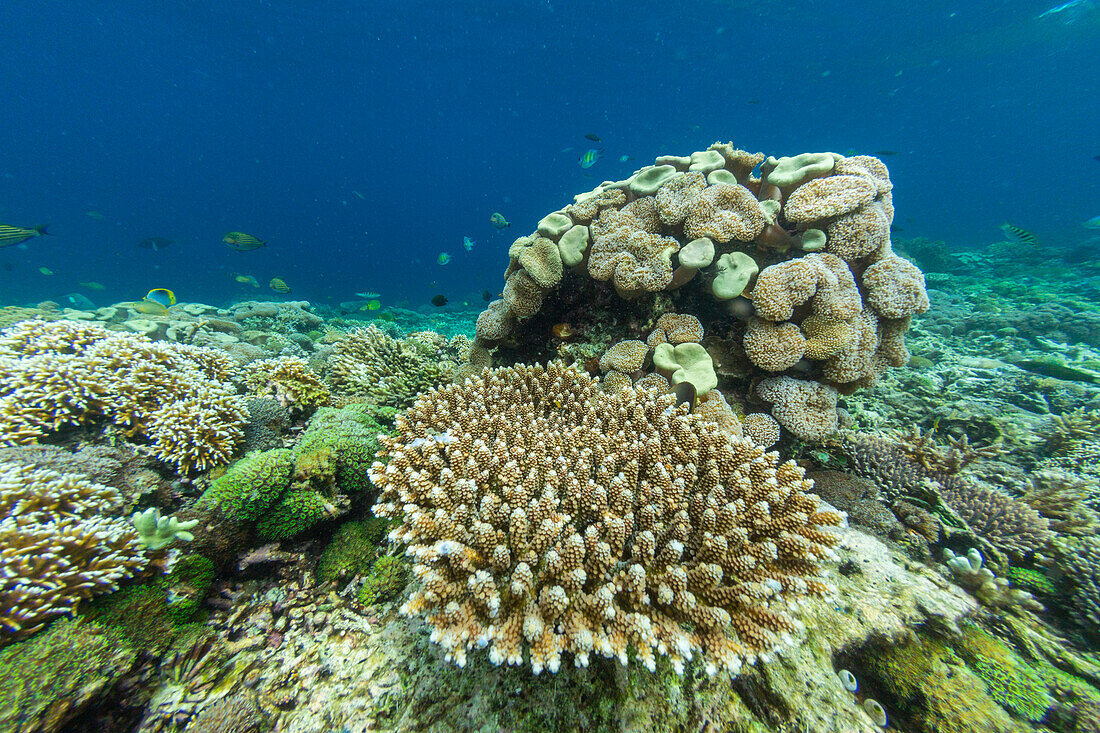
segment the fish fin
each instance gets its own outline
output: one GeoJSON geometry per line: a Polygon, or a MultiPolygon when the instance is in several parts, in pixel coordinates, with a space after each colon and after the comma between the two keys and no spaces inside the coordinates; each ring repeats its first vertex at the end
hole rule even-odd
{"type": "Polygon", "coordinates": [[[47,229],[51,224],[47,223],[45,224],[39,225],[34,228],[38,236],[46,235],[53,236],[47,229]]]}

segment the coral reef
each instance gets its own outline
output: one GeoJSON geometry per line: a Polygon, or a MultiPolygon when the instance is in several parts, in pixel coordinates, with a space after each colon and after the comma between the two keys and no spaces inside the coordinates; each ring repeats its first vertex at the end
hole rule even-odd
{"type": "Polygon", "coordinates": [[[553,365],[499,369],[423,395],[397,423],[397,436],[381,438],[386,463],[375,462],[369,476],[382,490],[374,510],[378,516],[404,519],[390,537],[405,544],[421,586],[403,607],[406,613],[424,615],[448,657],[463,665],[471,648],[488,646],[493,663],[521,664],[529,657],[533,671],[558,670],[565,652],[581,667],[594,655],[627,661],[628,648],[652,671],[658,654],[668,656],[677,670],[698,653],[709,671],[737,670],[787,644],[800,625],[785,610],[797,595],[827,593],[819,561],[831,556],[841,515],[819,504],[799,468],[681,408],[671,409],[672,396],[628,387],[611,395],[600,391],[595,380],[573,368],[553,365]]]}
{"type": "Polygon", "coordinates": [[[329,402],[330,394],[318,376],[311,371],[306,361],[299,357],[284,357],[277,359],[266,359],[249,362],[244,371],[244,380],[253,396],[272,396],[285,408],[309,413],[329,402]]]}
{"type": "Polygon", "coordinates": [[[128,436],[148,442],[141,448],[184,473],[227,463],[242,441],[245,419],[244,404],[229,381],[236,364],[220,351],[178,344],[155,343],[142,336],[112,332],[100,325],[65,321],[25,321],[0,333],[0,442],[6,445],[31,444],[65,427],[86,424],[103,419],[113,423],[128,436]]]}
{"type": "MultiPolygon", "coordinates": [[[[892,187],[886,167],[878,158],[825,153],[775,159],[717,143],[688,157],[663,156],[625,180],[605,183],[540,221],[537,232],[518,238],[510,250],[502,299],[490,303],[477,321],[477,344],[505,349],[499,356],[507,363],[517,345],[521,362],[544,353],[549,323],[580,321],[621,344],[644,338],[642,319],[631,317],[625,330],[603,314],[626,312],[660,318],[647,343],[657,370],[672,380],[692,382],[700,396],[716,386],[725,389],[748,388],[767,376],[785,389],[764,389],[756,395],[771,405],[771,414],[783,428],[803,440],[818,441],[837,428],[837,393],[873,385],[889,366],[903,367],[911,358],[903,340],[911,318],[930,308],[923,275],[916,266],[893,252],[891,245],[892,187]],[[748,358],[736,375],[728,373],[719,381],[707,346],[748,358]],[[690,338],[671,337],[668,318],[691,319],[690,338]],[[690,368],[670,352],[691,345],[690,368]],[[753,166],[762,163],[761,178],[751,176],[753,166]]],[[[615,386],[640,378],[638,368],[616,369],[615,386]]]]}

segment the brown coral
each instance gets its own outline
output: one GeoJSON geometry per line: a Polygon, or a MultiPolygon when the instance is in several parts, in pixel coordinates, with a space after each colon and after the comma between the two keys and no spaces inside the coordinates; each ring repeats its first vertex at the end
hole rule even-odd
{"type": "Polygon", "coordinates": [[[788,220],[798,224],[809,224],[845,214],[874,199],[878,192],[876,185],[863,176],[845,175],[834,175],[808,181],[795,189],[786,202],[783,210],[788,220]]]}
{"type": "Polygon", "coordinates": [[[689,214],[691,201],[707,187],[706,179],[703,173],[694,172],[680,173],[663,184],[656,194],[657,209],[661,221],[667,226],[674,226],[682,223],[689,214]]]}
{"type": "Polygon", "coordinates": [[[670,343],[677,345],[682,343],[703,341],[704,329],[699,319],[690,314],[666,313],[659,318],[655,328],[647,338],[646,344],[651,348],[655,348],[660,343],[670,343]]]}
{"type": "Polygon", "coordinates": [[[670,406],[674,397],[627,388],[612,396],[600,393],[591,377],[557,364],[545,368],[521,366],[493,371],[422,397],[397,424],[396,436],[381,438],[389,463],[376,462],[369,474],[382,491],[374,513],[404,520],[391,536],[406,545],[421,586],[403,607],[405,613],[423,615],[448,657],[463,666],[470,648],[487,647],[492,663],[523,664],[528,657],[534,671],[557,671],[566,653],[581,667],[595,654],[627,662],[629,650],[652,671],[656,654],[668,655],[678,672],[697,653],[708,671],[738,671],[744,662],[766,657],[800,627],[784,610],[791,596],[827,592],[818,564],[837,538],[827,529],[842,517],[820,507],[800,469],[744,439],[731,437],[707,421],[670,406]]]}
{"type": "Polygon", "coordinates": [[[753,316],[746,327],[743,345],[748,356],[755,365],[769,372],[781,372],[793,366],[803,357],[806,346],[806,340],[797,325],[787,322],[777,324],[753,316]]]}
{"type": "Polygon", "coordinates": [[[866,294],[868,304],[883,318],[895,319],[902,318],[927,311],[930,306],[923,274],[915,265],[900,257],[893,256],[875,262],[864,271],[862,281],[866,294]]]}
{"type": "Polygon", "coordinates": [[[725,243],[734,240],[749,242],[756,238],[764,229],[768,222],[759,202],[750,190],[739,184],[718,183],[709,186],[689,202],[687,215],[684,225],[684,234],[690,239],[706,237],[716,242],[725,243]]]}
{"type": "Polygon", "coordinates": [[[625,340],[614,345],[607,350],[600,359],[599,366],[602,371],[607,372],[615,370],[625,373],[630,373],[642,368],[649,350],[644,342],[636,340],[625,340]]]}
{"type": "Polygon", "coordinates": [[[620,294],[628,296],[644,291],[654,292],[664,289],[672,281],[671,255],[677,252],[680,246],[676,239],[640,230],[617,229],[596,238],[590,254],[588,268],[593,278],[603,281],[611,280],[620,294]]]}
{"type": "Polygon", "coordinates": [[[762,380],[755,389],[760,398],[772,404],[772,414],[781,426],[803,440],[819,441],[835,432],[838,425],[837,405],[838,393],[834,388],[821,383],[795,379],[785,375],[762,380]]]}
{"type": "Polygon", "coordinates": [[[826,250],[838,256],[847,262],[852,262],[873,253],[881,248],[890,240],[890,223],[882,204],[873,200],[849,213],[832,220],[826,227],[827,242],[826,250]]]}

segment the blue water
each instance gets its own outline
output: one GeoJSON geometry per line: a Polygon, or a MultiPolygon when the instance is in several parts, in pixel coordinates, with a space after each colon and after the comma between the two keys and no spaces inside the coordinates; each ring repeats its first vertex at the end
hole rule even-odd
{"type": "Polygon", "coordinates": [[[1097,132],[1100,8],[1089,2],[1040,18],[1052,1],[1038,2],[600,2],[517,0],[513,2],[181,1],[10,0],[0,5],[0,222],[27,226],[50,221],[55,236],[0,250],[0,303],[33,302],[80,290],[99,304],[142,296],[150,287],[171,287],[182,299],[224,304],[236,298],[279,298],[265,284],[278,275],[294,288],[289,297],[336,303],[368,289],[383,293],[384,302],[421,306],[437,292],[478,307],[483,288],[499,293],[508,245],[545,215],[603,180],[623,177],[659,154],[686,154],[719,140],[777,155],[824,150],[867,153],[888,150],[900,236],[928,236],[965,248],[1001,239],[997,226],[1006,221],[1030,230],[1050,246],[1071,245],[1093,233],[1080,224],[1100,211],[1100,142],[1097,132]],[[219,241],[231,229],[268,239],[268,248],[236,253],[219,241]],[[162,253],[139,249],[135,242],[154,235],[177,240],[162,253]],[[586,171],[576,161],[588,147],[601,147],[605,156],[586,171]],[[265,286],[258,290],[233,282],[232,274],[252,274],[265,286]],[[496,210],[514,223],[500,232],[487,223],[496,210]],[[78,289],[77,282],[93,280],[108,286],[103,292],[78,289]],[[471,253],[461,247],[464,234],[477,241],[471,253]],[[441,251],[454,257],[445,267],[434,262],[441,251]]]}

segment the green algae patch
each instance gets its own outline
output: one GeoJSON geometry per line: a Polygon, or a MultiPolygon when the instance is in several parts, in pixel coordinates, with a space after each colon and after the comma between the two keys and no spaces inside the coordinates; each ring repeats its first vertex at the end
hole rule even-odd
{"type": "Polygon", "coordinates": [[[0,730],[10,731],[37,730],[60,730],[64,723],[111,689],[118,680],[133,667],[137,654],[121,632],[77,618],[58,620],[45,630],[27,639],[0,650],[0,730]]]}
{"type": "Polygon", "coordinates": [[[990,696],[999,704],[1017,716],[1032,722],[1041,721],[1053,701],[1039,672],[1018,655],[1011,647],[976,625],[968,624],[957,644],[957,648],[971,670],[986,683],[990,696]]]}

